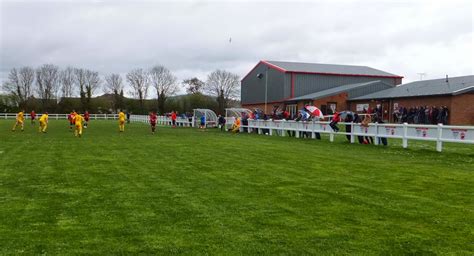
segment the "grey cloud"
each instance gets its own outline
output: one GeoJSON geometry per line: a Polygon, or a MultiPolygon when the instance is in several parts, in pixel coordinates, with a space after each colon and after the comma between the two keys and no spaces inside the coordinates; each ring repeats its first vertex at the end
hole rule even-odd
{"type": "Polygon", "coordinates": [[[311,2],[161,2],[106,1],[102,2],[23,2],[1,1],[0,48],[0,82],[6,78],[6,73],[12,68],[26,65],[37,66],[43,63],[52,63],[62,66],[70,65],[95,69],[104,74],[113,72],[124,73],[136,67],[148,68],[156,64],[162,64],[171,69],[181,80],[194,75],[205,80],[206,74],[217,68],[223,68],[243,76],[261,59],[368,65],[407,77],[407,81],[417,79],[416,72],[428,72],[430,78],[441,77],[446,73],[463,75],[472,74],[473,60],[465,57],[473,54],[472,39],[472,2],[399,2],[388,1],[344,2],[323,1],[311,2]],[[439,62],[435,65],[429,64],[434,60],[439,62]]]}

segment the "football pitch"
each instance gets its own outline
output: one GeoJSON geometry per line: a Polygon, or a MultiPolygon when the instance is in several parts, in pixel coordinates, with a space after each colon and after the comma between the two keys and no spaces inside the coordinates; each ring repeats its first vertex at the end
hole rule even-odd
{"type": "Polygon", "coordinates": [[[321,141],[249,134],[222,133],[215,129],[207,129],[158,127],[157,134],[151,135],[147,124],[130,123],[123,134],[118,133],[117,123],[112,121],[92,121],[82,138],[75,138],[69,130],[66,121],[50,121],[48,133],[41,134],[27,122],[25,132],[10,132],[14,120],[0,120],[0,254],[95,254],[99,255],[122,254],[252,255],[259,254],[372,255],[439,254],[474,255],[474,145],[446,144],[443,153],[436,152],[433,143],[410,142],[410,149],[401,149],[401,141],[390,141],[389,147],[349,144],[341,135],[331,144],[325,136],[321,141]]]}

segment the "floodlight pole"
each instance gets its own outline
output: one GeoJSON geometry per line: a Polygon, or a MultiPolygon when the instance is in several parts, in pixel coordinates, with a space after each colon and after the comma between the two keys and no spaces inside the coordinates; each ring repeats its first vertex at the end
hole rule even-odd
{"type": "Polygon", "coordinates": [[[264,114],[268,113],[267,112],[267,95],[268,79],[268,67],[266,68],[265,79],[265,101],[264,114]]]}

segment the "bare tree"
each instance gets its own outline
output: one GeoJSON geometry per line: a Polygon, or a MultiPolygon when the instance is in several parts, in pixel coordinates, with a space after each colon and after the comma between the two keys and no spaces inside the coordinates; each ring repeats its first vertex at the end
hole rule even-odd
{"type": "Polygon", "coordinates": [[[160,113],[164,113],[165,109],[164,110],[166,98],[174,94],[178,91],[177,78],[172,74],[170,70],[169,70],[163,66],[157,65],[151,69],[150,74],[153,85],[157,93],[158,109],[160,113]]]}
{"type": "Polygon", "coordinates": [[[22,108],[24,108],[28,99],[32,96],[33,92],[33,84],[35,77],[35,72],[33,68],[29,67],[23,67],[18,70],[15,68],[11,70],[8,76],[8,80],[3,85],[3,89],[9,93],[13,96],[17,104],[22,108]]]}
{"type": "Polygon", "coordinates": [[[127,80],[131,86],[133,90],[133,92],[132,93],[134,97],[139,99],[140,106],[142,111],[144,111],[144,101],[146,98],[148,93],[149,83],[149,75],[147,72],[142,69],[135,69],[131,71],[126,75],[127,80]]]}
{"type": "Polygon", "coordinates": [[[89,70],[85,70],[85,86],[86,104],[85,106],[83,105],[84,110],[90,109],[91,105],[91,100],[92,96],[96,90],[100,87],[101,80],[99,76],[99,73],[94,71],[89,70]]]}
{"type": "Polygon", "coordinates": [[[123,107],[123,91],[124,87],[122,77],[118,74],[112,74],[105,76],[105,79],[104,92],[113,94],[113,105],[114,111],[123,107]]]}
{"type": "Polygon", "coordinates": [[[218,107],[220,113],[224,113],[226,107],[230,99],[238,97],[239,91],[239,76],[230,72],[223,70],[216,70],[208,75],[206,84],[204,90],[210,94],[217,97],[218,107]]]}
{"type": "Polygon", "coordinates": [[[36,70],[36,76],[37,88],[38,94],[41,99],[43,107],[43,110],[47,109],[50,100],[56,97],[59,81],[59,69],[57,66],[50,64],[45,64],[36,70]]]}
{"type": "Polygon", "coordinates": [[[78,68],[74,69],[74,74],[75,84],[78,88],[79,94],[80,94],[81,104],[84,108],[85,107],[87,103],[86,100],[86,93],[85,89],[86,83],[86,70],[84,69],[76,69],[78,68]]]}
{"type": "Polygon", "coordinates": [[[183,84],[185,87],[187,92],[191,94],[194,94],[201,93],[201,91],[205,84],[204,82],[195,77],[189,79],[183,80],[183,84]]]}
{"type": "Polygon", "coordinates": [[[74,92],[74,88],[73,88],[75,80],[75,77],[74,68],[70,67],[67,67],[67,68],[61,71],[60,74],[61,89],[62,97],[69,98],[73,96],[74,92]]]}

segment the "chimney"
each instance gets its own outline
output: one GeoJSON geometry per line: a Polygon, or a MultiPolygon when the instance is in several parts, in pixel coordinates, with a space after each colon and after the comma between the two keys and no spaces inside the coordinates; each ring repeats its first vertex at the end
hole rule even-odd
{"type": "Polygon", "coordinates": [[[450,82],[449,81],[448,79],[448,75],[446,75],[446,83],[450,82]]]}

